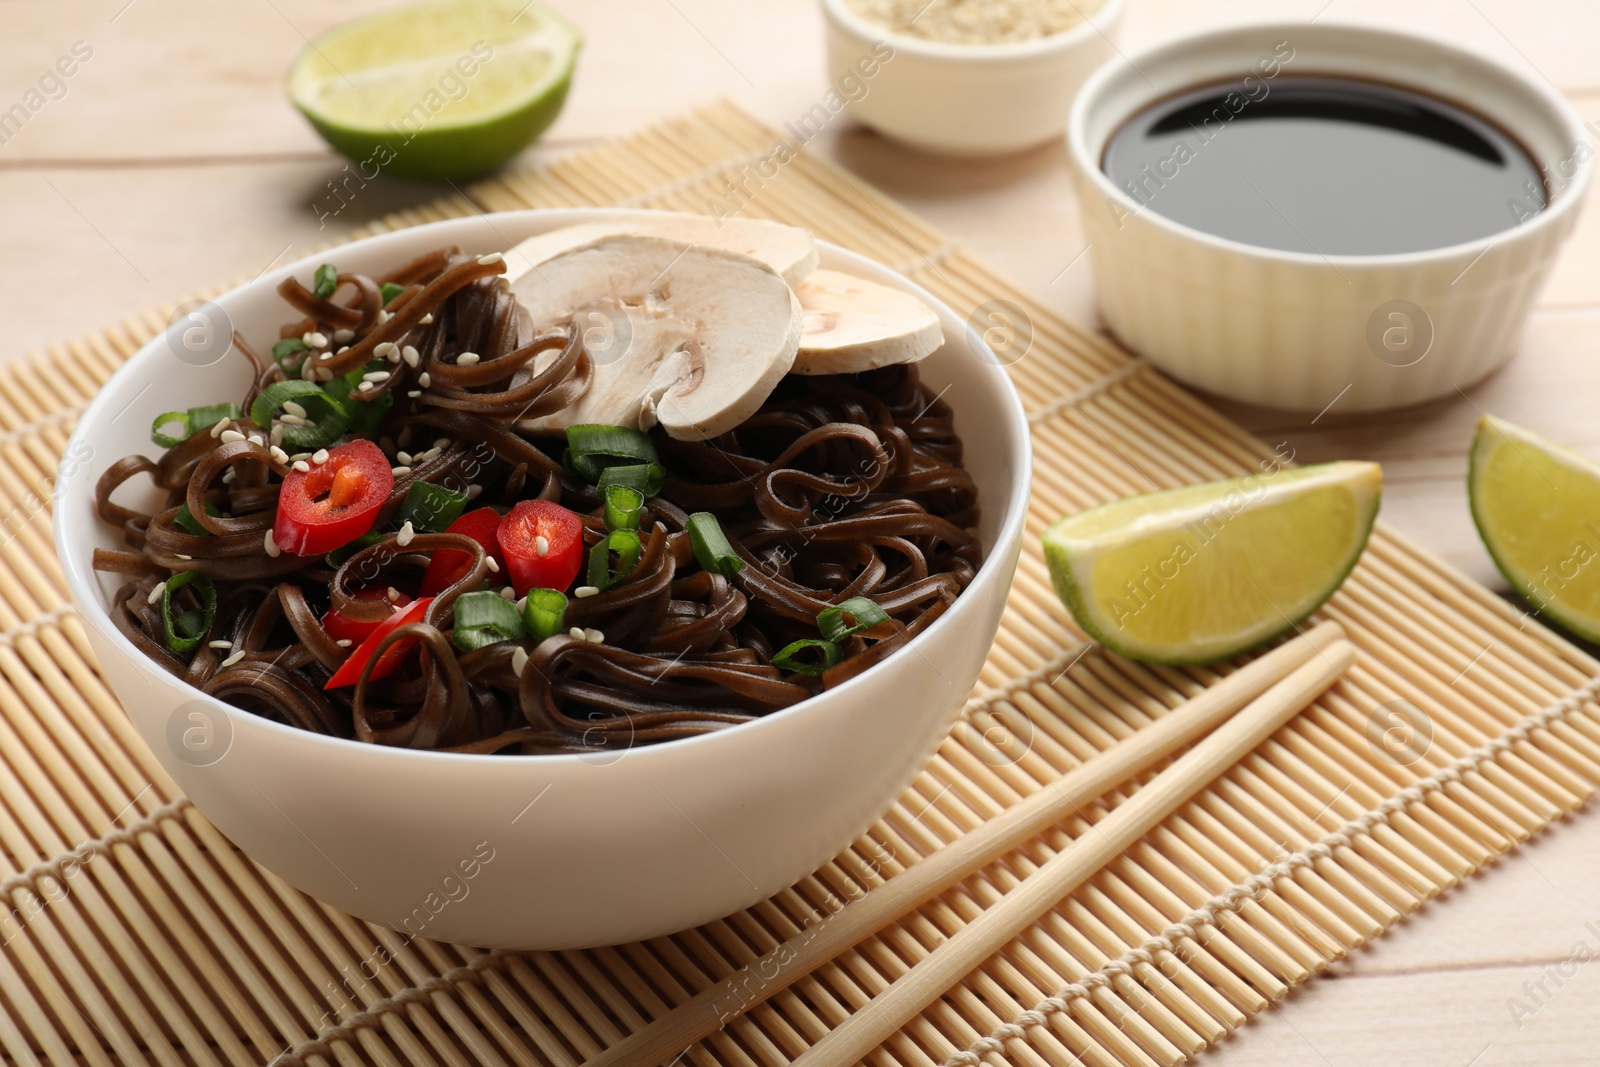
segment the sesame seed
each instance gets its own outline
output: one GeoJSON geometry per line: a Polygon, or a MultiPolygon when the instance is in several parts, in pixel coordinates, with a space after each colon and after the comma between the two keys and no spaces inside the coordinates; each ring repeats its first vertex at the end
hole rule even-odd
{"type": "Polygon", "coordinates": [[[328,337],[322,333],[313,331],[314,332],[308,332],[302,336],[302,342],[309,347],[318,349],[322,349],[328,347],[329,343],[328,337]]]}
{"type": "Polygon", "coordinates": [[[409,465],[397,465],[392,468],[392,473],[395,477],[399,477],[410,474],[412,469],[409,465]]]}
{"type": "Polygon", "coordinates": [[[334,375],[332,369],[327,367],[321,367],[316,370],[317,380],[325,382],[333,379],[334,375]]]}
{"type": "Polygon", "coordinates": [[[500,568],[497,562],[492,556],[488,556],[485,561],[488,569],[491,573],[499,573],[500,568]]]}
{"type": "Polygon", "coordinates": [[[235,652],[222,661],[220,668],[227,668],[237,663],[245,657],[246,651],[242,649],[235,652]]]}
{"type": "Polygon", "coordinates": [[[386,310],[380,310],[377,315],[376,323],[380,326],[387,323],[394,316],[386,310]]]}
{"type": "Polygon", "coordinates": [[[213,439],[217,438],[231,426],[231,418],[224,418],[212,426],[210,434],[213,439]]]}
{"type": "Polygon", "coordinates": [[[306,409],[300,404],[292,400],[286,400],[282,406],[283,411],[290,415],[303,419],[307,417],[308,413],[306,409]]]}
{"type": "Polygon", "coordinates": [[[420,359],[420,354],[414,346],[406,345],[401,350],[402,357],[408,366],[415,368],[419,365],[420,359]]]}
{"type": "Polygon", "coordinates": [[[603,643],[605,639],[603,632],[597,629],[587,629],[584,635],[586,640],[593,643],[603,643]]]}
{"type": "Polygon", "coordinates": [[[420,454],[417,458],[419,462],[428,460],[441,455],[442,449],[435,447],[420,454]]]}
{"type": "Polygon", "coordinates": [[[413,399],[418,398],[422,395],[422,390],[418,389],[408,390],[405,395],[409,398],[413,399]]]}
{"type": "Polygon", "coordinates": [[[302,461],[309,460],[311,456],[311,452],[301,452],[290,455],[290,461],[302,461]]]}
{"type": "Polygon", "coordinates": [[[153,588],[147,596],[147,604],[153,605],[162,598],[166,590],[166,582],[162,581],[153,588]]]}
{"type": "Polygon", "coordinates": [[[248,440],[254,445],[258,447],[265,447],[267,443],[267,439],[264,435],[252,433],[248,436],[248,440]]]}
{"type": "Polygon", "coordinates": [[[392,342],[382,342],[375,347],[373,351],[376,357],[386,358],[398,352],[398,346],[392,342]]]}
{"type": "Polygon", "coordinates": [[[363,374],[363,381],[378,383],[386,381],[391,377],[391,372],[387,371],[375,371],[363,374]]]}
{"type": "Polygon", "coordinates": [[[413,434],[413,427],[408,425],[402,428],[397,438],[398,445],[403,448],[408,446],[413,434]]]}
{"type": "Polygon", "coordinates": [[[495,252],[478,257],[477,261],[479,265],[493,265],[501,263],[504,261],[503,253],[495,252]]]}
{"type": "Polygon", "coordinates": [[[263,548],[269,557],[276,558],[280,555],[280,548],[276,543],[273,535],[273,531],[269,529],[265,532],[263,540],[263,548]]]}
{"type": "Polygon", "coordinates": [[[313,463],[320,465],[327,462],[329,455],[328,449],[322,448],[313,453],[311,458],[313,463]]]}
{"type": "Polygon", "coordinates": [[[529,654],[525,649],[518,647],[513,652],[511,660],[511,667],[514,674],[520,678],[527,666],[529,661],[529,654]]]}
{"type": "Polygon", "coordinates": [[[219,639],[208,642],[208,647],[214,649],[227,649],[232,647],[232,642],[228,640],[223,640],[219,639]]]}
{"type": "Polygon", "coordinates": [[[422,372],[418,378],[418,384],[425,389],[431,387],[431,375],[427,372],[422,372]]]}
{"type": "Polygon", "coordinates": [[[308,473],[311,469],[310,464],[303,460],[295,460],[292,465],[293,470],[302,473],[308,473]]]}
{"type": "Polygon", "coordinates": [[[284,430],[282,425],[275,424],[272,428],[269,434],[269,441],[275,447],[281,445],[283,438],[284,430]]]}
{"type": "Polygon", "coordinates": [[[335,351],[334,353],[335,356],[340,355],[349,350],[349,346],[342,346],[335,351]]]}
{"type": "Polygon", "coordinates": [[[310,381],[315,379],[317,369],[308,358],[302,362],[299,373],[301,380],[310,381]]]}
{"type": "Polygon", "coordinates": [[[242,433],[232,429],[221,432],[220,439],[225,443],[232,443],[246,440],[246,436],[242,433]]]}
{"type": "Polygon", "coordinates": [[[514,590],[511,586],[505,586],[500,591],[501,597],[510,602],[514,602],[516,598],[514,590]]]}
{"type": "Polygon", "coordinates": [[[594,596],[599,594],[600,590],[597,586],[589,585],[578,586],[574,591],[574,596],[581,599],[594,596]]]}
{"type": "Polygon", "coordinates": [[[180,553],[175,553],[176,558],[186,561],[192,561],[194,557],[191,555],[180,553]]]}
{"type": "Polygon", "coordinates": [[[396,452],[396,458],[401,464],[412,464],[412,457],[409,452],[401,451],[396,452]]]}
{"type": "Polygon", "coordinates": [[[353,330],[348,328],[342,328],[334,331],[332,335],[332,341],[337,344],[344,344],[354,339],[355,334],[353,330]]]}
{"type": "Polygon", "coordinates": [[[447,437],[442,437],[435,439],[432,443],[432,448],[437,449],[442,449],[449,446],[451,440],[447,437]]]}
{"type": "Polygon", "coordinates": [[[577,640],[581,641],[585,639],[585,632],[583,628],[574,626],[568,630],[569,636],[577,640]]]}
{"type": "Polygon", "coordinates": [[[368,380],[363,380],[358,387],[358,391],[363,392],[369,392],[377,389],[378,383],[368,380]]]}
{"type": "Polygon", "coordinates": [[[434,321],[434,315],[431,313],[427,313],[419,322],[420,325],[431,325],[434,321]]]}
{"type": "Polygon", "coordinates": [[[275,444],[269,448],[269,455],[277,462],[281,464],[287,464],[288,460],[288,454],[280,447],[275,444]]]}
{"type": "Polygon", "coordinates": [[[224,485],[230,484],[234,481],[237,473],[235,469],[230,467],[225,472],[222,478],[222,481],[224,485]]]}
{"type": "Polygon", "coordinates": [[[402,547],[406,546],[410,544],[415,535],[413,524],[410,520],[407,520],[400,529],[397,535],[397,543],[402,547]]]}
{"type": "Polygon", "coordinates": [[[535,537],[534,544],[536,555],[542,558],[548,555],[550,546],[547,538],[541,535],[535,537]]]}
{"type": "Polygon", "coordinates": [[[308,424],[306,417],[290,414],[285,414],[280,416],[278,421],[284,425],[295,427],[302,427],[308,424]]]}
{"type": "Polygon", "coordinates": [[[386,588],[386,595],[390,601],[398,601],[402,595],[396,587],[390,586],[386,588]]]}
{"type": "Polygon", "coordinates": [[[474,484],[470,484],[465,491],[465,495],[469,501],[474,499],[482,493],[482,486],[474,484]]]}
{"type": "Polygon", "coordinates": [[[353,644],[353,639],[339,639],[335,643],[338,647],[345,648],[350,648],[353,644]]]}
{"type": "Polygon", "coordinates": [[[471,366],[477,364],[480,359],[478,354],[471,352],[462,352],[457,358],[456,362],[458,366],[471,366]]]}

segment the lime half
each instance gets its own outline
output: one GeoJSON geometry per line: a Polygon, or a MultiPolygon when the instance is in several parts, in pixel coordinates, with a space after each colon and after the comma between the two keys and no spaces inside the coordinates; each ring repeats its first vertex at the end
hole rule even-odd
{"type": "Polygon", "coordinates": [[[1600,464],[1502,420],[1486,415],[1479,422],[1471,450],[1467,492],[1473,517],[1484,546],[1515,591],[1537,610],[1587,641],[1600,641],[1600,464]]]}
{"type": "Polygon", "coordinates": [[[1204,663],[1229,658],[1295,626],[1322,605],[1345,580],[1366,545],[1378,508],[1383,478],[1378,464],[1340,462],[1296,469],[1276,468],[1240,478],[1136,496],[1090,509],[1056,522],[1042,535],[1045,555],[1057,593],[1085,631],[1112,650],[1133,659],[1176,664],[1204,663]]]}
{"type": "Polygon", "coordinates": [[[354,162],[364,181],[384,173],[427,179],[447,179],[478,175],[509,160],[552,124],[564,103],[580,42],[578,30],[550,9],[526,0],[441,0],[384,12],[344,24],[314,39],[297,57],[286,78],[289,97],[331,145],[354,162]]]}

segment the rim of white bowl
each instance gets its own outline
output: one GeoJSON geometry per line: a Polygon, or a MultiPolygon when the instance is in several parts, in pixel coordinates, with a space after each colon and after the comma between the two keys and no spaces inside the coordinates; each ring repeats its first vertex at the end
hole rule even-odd
{"type": "Polygon", "coordinates": [[[972,62],[1041,57],[1069,50],[1095,36],[1103,36],[1120,20],[1126,0],[1107,0],[1075,27],[1050,35],[1025,41],[969,44],[925,39],[897,32],[867,19],[851,10],[845,0],[820,0],[826,16],[859,38],[870,41],[888,41],[898,50],[947,60],[972,62]]]}
{"type": "MultiPolygon", "coordinates": [[[[963,604],[975,604],[974,587],[999,581],[995,552],[1023,537],[1031,488],[1032,455],[1028,418],[1014,383],[997,359],[991,366],[1000,379],[1001,401],[1010,414],[1005,425],[1017,473],[992,547],[970,585],[941,617],[884,662],[825,692],[728,729],[619,750],[633,760],[669,759],[693,746],[713,745],[730,732],[744,735],[782,717],[800,714],[815,700],[849,696],[867,676],[894,663],[911,663],[910,655],[933,634],[960,622],[963,604]]],[[[357,758],[440,761],[470,761],[486,769],[530,765],[590,763],[605,752],[507,756],[414,749],[374,744],[315,733],[259,716],[210,695],[175,677],[171,683],[188,689],[193,698],[211,703],[234,721],[292,739],[292,743],[337,746],[357,758]]],[[[82,619],[156,678],[163,671],[115,627],[102,603],[97,573],[64,545],[66,524],[55,523],[53,539],[73,603],[82,619]]],[[[375,235],[314,253],[262,275],[212,299],[219,301],[250,287],[274,288],[283,277],[308,271],[341,249],[396,240],[420,232],[484,223],[481,216],[466,216],[375,235]]],[[[98,425],[119,381],[158,349],[165,332],[150,339],[112,375],[87,405],[64,450],[64,457],[75,455],[73,446],[88,439],[89,428],[98,425]]],[[[622,215],[648,216],[679,213],[645,209],[533,209],[495,214],[498,221],[524,216],[562,217],[573,223],[622,215]]],[[[817,245],[869,269],[883,270],[908,285],[913,293],[953,319],[961,318],[950,305],[897,271],[842,246],[818,239],[817,245]]],[[[965,343],[985,344],[969,326],[964,332],[965,343]]],[[[88,471],[74,471],[71,481],[91,481],[88,471]]],[[[498,235],[501,229],[490,221],[491,232],[498,235]]]]}
{"type": "MultiPolygon", "coordinates": [[[[1563,138],[1574,147],[1584,142],[1582,118],[1563,96],[1483,48],[1458,42],[1446,42],[1387,24],[1353,20],[1315,24],[1266,21],[1243,22],[1199,33],[1174,35],[1109,60],[1088,77],[1074,101],[1066,128],[1069,161],[1105,194],[1173,235],[1236,254],[1284,264],[1362,268],[1419,267],[1484,252],[1515,234],[1521,238],[1558,224],[1582,205],[1593,168],[1593,154],[1578,160],[1573,178],[1530,220],[1466,242],[1409,252],[1373,254],[1305,253],[1239,242],[1180,223],[1126,195],[1102,170],[1098,153],[1091,153],[1084,132],[1087,115],[1124,63],[1144,71],[1266,33],[1292,37],[1353,32],[1403,42],[1423,52],[1488,67],[1547,107],[1550,118],[1563,127],[1563,138]]],[[[1499,118],[1453,96],[1435,91],[1431,94],[1505,129],[1499,118]]],[[[1118,118],[1113,130],[1166,94],[1156,93],[1118,118]]],[[[1551,162],[1536,158],[1517,133],[1511,135],[1543,175],[1551,162]]],[[[1396,81],[1402,88],[1411,88],[1416,82],[1396,81]]],[[[1338,77],[1337,69],[1317,72],[1338,77]]]]}

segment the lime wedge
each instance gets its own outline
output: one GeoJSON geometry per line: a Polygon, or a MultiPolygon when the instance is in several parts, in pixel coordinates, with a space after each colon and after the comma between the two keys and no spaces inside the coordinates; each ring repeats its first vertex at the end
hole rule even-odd
{"type": "Polygon", "coordinates": [[[1043,535],[1044,554],[1058,595],[1085,631],[1110,649],[1130,658],[1173,664],[1206,663],[1228,658],[1293,627],[1321,606],[1345,580],[1367,543],[1381,496],[1382,468],[1370,462],[1341,462],[1295,469],[1278,467],[1245,477],[1147,494],[1092,508],[1054,523],[1043,535]]]}
{"type": "Polygon", "coordinates": [[[1486,549],[1515,591],[1535,609],[1589,642],[1600,640],[1600,465],[1497,417],[1485,416],[1479,422],[1470,453],[1467,491],[1473,518],[1486,549]]]}
{"type": "Polygon", "coordinates": [[[290,99],[333,147],[354,161],[364,182],[382,173],[429,179],[466,177],[485,172],[511,158],[551,125],[564,103],[581,38],[575,28],[550,9],[527,0],[440,0],[388,11],[346,23],[317,37],[297,56],[286,77],[290,99]]]}

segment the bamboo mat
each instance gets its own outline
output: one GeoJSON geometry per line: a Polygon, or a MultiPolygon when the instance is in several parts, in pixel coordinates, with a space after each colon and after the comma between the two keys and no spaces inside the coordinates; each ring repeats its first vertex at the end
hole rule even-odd
{"type": "MultiPolygon", "coordinates": [[[[860,843],[790,891],[718,923],[645,944],[562,953],[489,953],[402,937],[329,910],[248,862],[180,796],[132,730],[96,671],[52,554],[48,511],[52,473],[78,411],[117,365],[165,324],[163,310],[0,369],[0,898],[0,1048],[9,1064],[576,1064],[784,939],[1198,691],[1214,674],[1137,666],[1085,645],[1051,593],[1036,538],[1050,519],[1117,496],[1253,470],[1273,452],[1125,353],[1065,323],[911,214],[840,172],[802,154],[769,177],[776,133],[722,104],[533,172],[478,184],[461,197],[385,219],[379,230],[482,210],[608,204],[707,211],[709,197],[747,196],[744,213],[791,221],[900,269],[963,312],[998,298],[1021,306],[1033,322],[1032,350],[1010,368],[1032,418],[1037,464],[1029,536],[1002,631],[964,718],[912,789],[860,843]]],[[[1208,1047],[1313,974],[1583,802],[1600,780],[1600,707],[1592,700],[1596,662],[1382,527],[1354,575],[1321,614],[1345,624],[1361,651],[1357,665],[1317,704],[966,980],[870,1057],[880,1067],[977,1064],[1173,1064],[1208,1047]],[[1422,710],[1426,734],[1402,760],[1382,744],[1398,700],[1422,710]]],[[[689,1065],[786,1063],[1104,814],[1098,807],[984,871],[689,1051],[689,1065]]]]}

